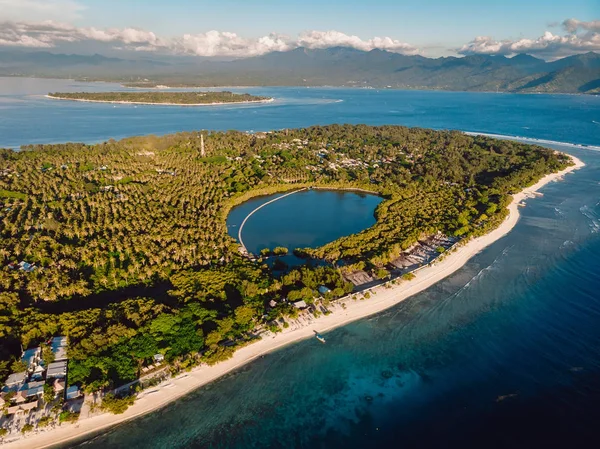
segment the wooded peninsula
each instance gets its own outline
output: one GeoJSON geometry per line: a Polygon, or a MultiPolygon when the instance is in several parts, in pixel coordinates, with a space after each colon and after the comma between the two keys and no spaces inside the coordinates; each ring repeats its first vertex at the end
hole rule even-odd
{"type": "Polygon", "coordinates": [[[47,94],[49,98],[78,101],[116,103],[149,104],[186,105],[188,106],[239,103],[264,102],[272,101],[272,98],[260,96],[256,96],[245,93],[241,94],[233,93],[228,91],[212,92],[208,91],[182,92],[165,92],[161,91],[155,92],[140,91],[138,92],[78,92],[74,93],[58,92],[47,94]]]}
{"type": "MultiPolygon", "coordinates": [[[[135,137],[93,145],[75,143],[23,146],[20,151],[0,150],[0,379],[22,369],[21,348],[35,347],[57,334],[68,338],[68,380],[88,392],[112,388],[137,379],[159,353],[174,371],[229,358],[235,349],[254,340],[261,327],[276,331],[298,312],[290,303],[301,299],[309,305],[319,296],[330,302],[354,290],[343,274],[359,269],[381,279],[389,277],[393,261],[421,239],[440,233],[458,240],[485,234],[505,220],[510,195],[571,164],[567,156],[542,147],[455,132],[393,126],[335,125],[263,133],[223,132],[188,132],[160,137],[135,137]],[[305,266],[278,271],[260,258],[254,261],[240,253],[238,243],[227,234],[226,218],[231,208],[254,196],[308,187],[353,188],[374,191],[385,198],[375,212],[377,222],[373,227],[318,248],[297,249],[296,253],[308,259],[305,266]],[[310,263],[316,258],[326,261],[325,266],[310,263]]],[[[201,101],[197,93],[139,93],[57,94],[119,100],[123,98],[144,100],[173,95],[201,101]]]]}

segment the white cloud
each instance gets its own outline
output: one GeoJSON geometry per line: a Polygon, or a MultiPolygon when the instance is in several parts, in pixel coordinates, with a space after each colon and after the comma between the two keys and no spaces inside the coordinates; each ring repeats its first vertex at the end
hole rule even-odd
{"type": "Polygon", "coordinates": [[[536,55],[549,59],[553,59],[564,56],[591,51],[600,51],[600,33],[589,31],[583,34],[579,34],[573,33],[562,36],[546,31],[543,35],[536,39],[503,40],[499,41],[487,36],[479,36],[456,51],[460,54],[466,55],[475,54],[498,55],[511,55],[521,53],[536,55]]]}
{"type": "Polygon", "coordinates": [[[158,47],[166,45],[152,32],[132,28],[118,29],[110,29],[104,30],[93,28],[73,28],[72,32],[79,35],[80,40],[88,39],[103,42],[120,42],[124,44],[144,44],[153,47],[158,47]]]}
{"type": "Polygon", "coordinates": [[[349,35],[336,31],[311,31],[301,34],[296,44],[300,46],[312,49],[318,49],[329,48],[338,46],[345,47],[349,47],[364,51],[370,51],[375,49],[386,50],[392,52],[406,54],[418,54],[419,50],[411,45],[386,37],[383,38],[377,37],[367,40],[363,40],[357,36],[353,35],[349,35]]]}
{"type": "Polygon", "coordinates": [[[65,20],[69,21],[81,17],[81,12],[86,9],[79,1],[73,0],[0,0],[1,20],[24,21],[51,20],[65,20]]]}
{"type": "Polygon", "coordinates": [[[562,25],[565,30],[570,33],[577,33],[580,29],[582,30],[596,32],[600,32],[600,20],[595,20],[586,22],[573,18],[563,21],[562,25]]]}
{"type": "Polygon", "coordinates": [[[208,32],[194,35],[186,34],[181,38],[175,40],[172,46],[175,51],[202,56],[226,56],[235,57],[254,56],[276,51],[286,51],[292,48],[285,38],[279,35],[273,34],[255,39],[247,39],[239,36],[235,33],[227,32],[221,32],[213,30],[208,32]]]}
{"type": "Polygon", "coordinates": [[[377,49],[406,54],[417,54],[420,50],[410,45],[388,37],[377,37],[367,40],[335,31],[307,31],[295,39],[274,33],[257,38],[245,38],[231,32],[222,32],[214,30],[198,34],[185,34],[181,37],[172,39],[164,39],[149,31],[131,28],[119,29],[115,28],[105,29],[78,27],[54,21],[45,21],[37,23],[23,22],[8,22],[0,23],[0,46],[22,46],[46,48],[54,47],[63,42],[75,42],[92,41],[115,44],[115,48],[142,51],[155,51],[160,50],[174,53],[204,56],[247,57],[261,55],[275,51],[286,51],[300,47],[319,49],[341,46],[367,51],[377,49]]]}
{"type": "Polygon", "coordinates": [[[127,45],[138,45],[147,46],[156,49],[166,45],[152,32],[130,28],[122,29],[112,29],[102,30],[94,28],[80,28],[67,24],[50,21],[45,21],[37,23],[17,22],[6,22],[0,23],[0,45],[7,46],[21,46],[47,48],[51,48],[62,42],[78,42],[83,41],[116,42],[127,45]]]}
{"type": "Polygon", "coordinates": [[[418,53],[418,49],[408,44],[399,42],[388,37],[382,38],[376,37],[366,41],[356,36],[352,36],[336,31],[309,31],[302,34],[295,40],[276,34],[272,34],[255,39],[242,38],[235,33],[212,31],[205,33],[194,35],[187,34],[176,41],[175,48],[181,52],[204,56],[224,56],[243,57],[260,55],[275,51],[286,51],[300,47],[305,47],[311,49],[321,49],[339,46],[355,48],[359,50],[368,51],[375,49],[381,49],[399,53],[414,54],[418,53]]]}

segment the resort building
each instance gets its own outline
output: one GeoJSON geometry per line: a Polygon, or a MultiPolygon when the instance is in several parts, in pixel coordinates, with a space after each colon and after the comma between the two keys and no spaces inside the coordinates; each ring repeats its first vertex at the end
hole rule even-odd
{"type": "Polygon", "coordinates": [[[27,402],[34,398],[40,398],[43,394],[45,382],[43,381],[36,382],[29,382],[22,385],[17,394],[14,401],[16,404],[27,402]]]}
{"type": "Polygon", "coordinates": [[[55,362],[49,364],[46,375],[46,380],[55,379],[62,379],[66,378],[67,372],[67,363],[66,359],[61,361],[55,362]]]}

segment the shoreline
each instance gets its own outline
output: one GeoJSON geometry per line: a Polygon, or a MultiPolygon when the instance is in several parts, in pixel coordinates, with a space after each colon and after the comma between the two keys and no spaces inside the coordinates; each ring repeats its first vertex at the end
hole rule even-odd
{"type": "Polygon", "coordinates": [[[59,426],[54,429],[19,437],[15,441],[3,443],[2,446],[10,449],[45,448],[60,444],[105,430],[111,427],[155,411],[203,386],[264,355],[295,342],[314,337],[314,330],[323,333],[352,322],[381,312],[428,288],[457,271],[474,256],[510,232],[518,222],[520,215],[518,205],[550,182],[561,180],[564,175],[579,169],[586,164],[574,156],[569,155],[575,164],[559,172],[546,175],[535,184],[525,188],[515,195],[508,207],[509,214],[500,226],[483,236],[471,239],[443,258],[418,270],[412,281],[403,281],[398,285],[387,288],[385,283],[369,289],[372,293],[371,298],[367,300],[352,300],[351,295],[338,299],[331,307],[333,313],[314,318],[301,325],[293,325],[279,333],[266,335],[261,339],[236,351],[231,358],[212,366],[202,365],[156,386],[143,391],[138,395],[136,402],[120,415],[105,413],[82,419],[76,423],[59,426]]]}
{"type": "Polygon", "coordinates": [[[185,104],[181,103],[155,102],[146,102],[124,101],[98,100],[82,99],[59,97],[48,95],[44,95],[45,98],[56,100],[95,103],[120,104],[129,105],[141,105],[164,106],[182,106],[191,107],[208,106],[231,105],[239,105],[259,103],[270,103],[275,101],[275,99],[271,98],[263,100],[254,100],[234,102],[223,102],[203,103],[185,104]]]}

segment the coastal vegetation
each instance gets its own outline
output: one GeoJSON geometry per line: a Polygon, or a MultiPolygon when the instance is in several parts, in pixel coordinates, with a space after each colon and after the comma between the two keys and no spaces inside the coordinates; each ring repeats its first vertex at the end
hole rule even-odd
{"type": "MultiPolygon", "coordinates": [[[[354,290],[341,272],[360,268],[380,279],[389,278],[392,260],[420,239],[438,233],[463,238],[484,234],[504,220],[511,194],[570,164],[567,156],[541,147],[454,132],[392,126],[332,125],[266,133],[218,132],[187,132],[162,137],[146,136],[89,145],[75,143],[24,146],[20,151],[0,150],[0,192],[11,192],[0,197],[0,376],[4,378],[19,359],[21,350],[56,335],[68,336],[69,382],[90,391],[111,388],[137,379],[158,353],[175,369],[186,369],[200,362],[215,363],[230,356],[236,348],[254,340],[260,327],[277,330],[285,318],[298,315],[292,301],[305,301],[310,307],[323,285],[327,302],[354,290]],[[262,255],[285,255],[289,250],[306,258],[307,265],[276,273],[267,264],[244,257],[226,229],[225,220],[232,207],[252,197],[309,186],[362,189],[378,193],[385,199],[376,210],[377,224],[363,232],[338,239],[320,248],[276,248],[262,255]],[[328,264],[311,264],[313,258],[324,259],[328,264]]],[[[127,400],[110,397],[105,406],[120,411],[128,406],[127,400]]]]}
{"type": "Polygon", "coordinates": [[[207,91],[183,92],[140,91],[136,92],[79,92],[71,93],[61,92],[49,93],[48,96],[52,98],[71,100],[101,102],[135,103],[148,104],[203,105],[226,103],[235,103],[258,102],[271,100],[267,97],[250,95],[246,93],[240,94],[224,91],[217,92],[207,91]]]}

